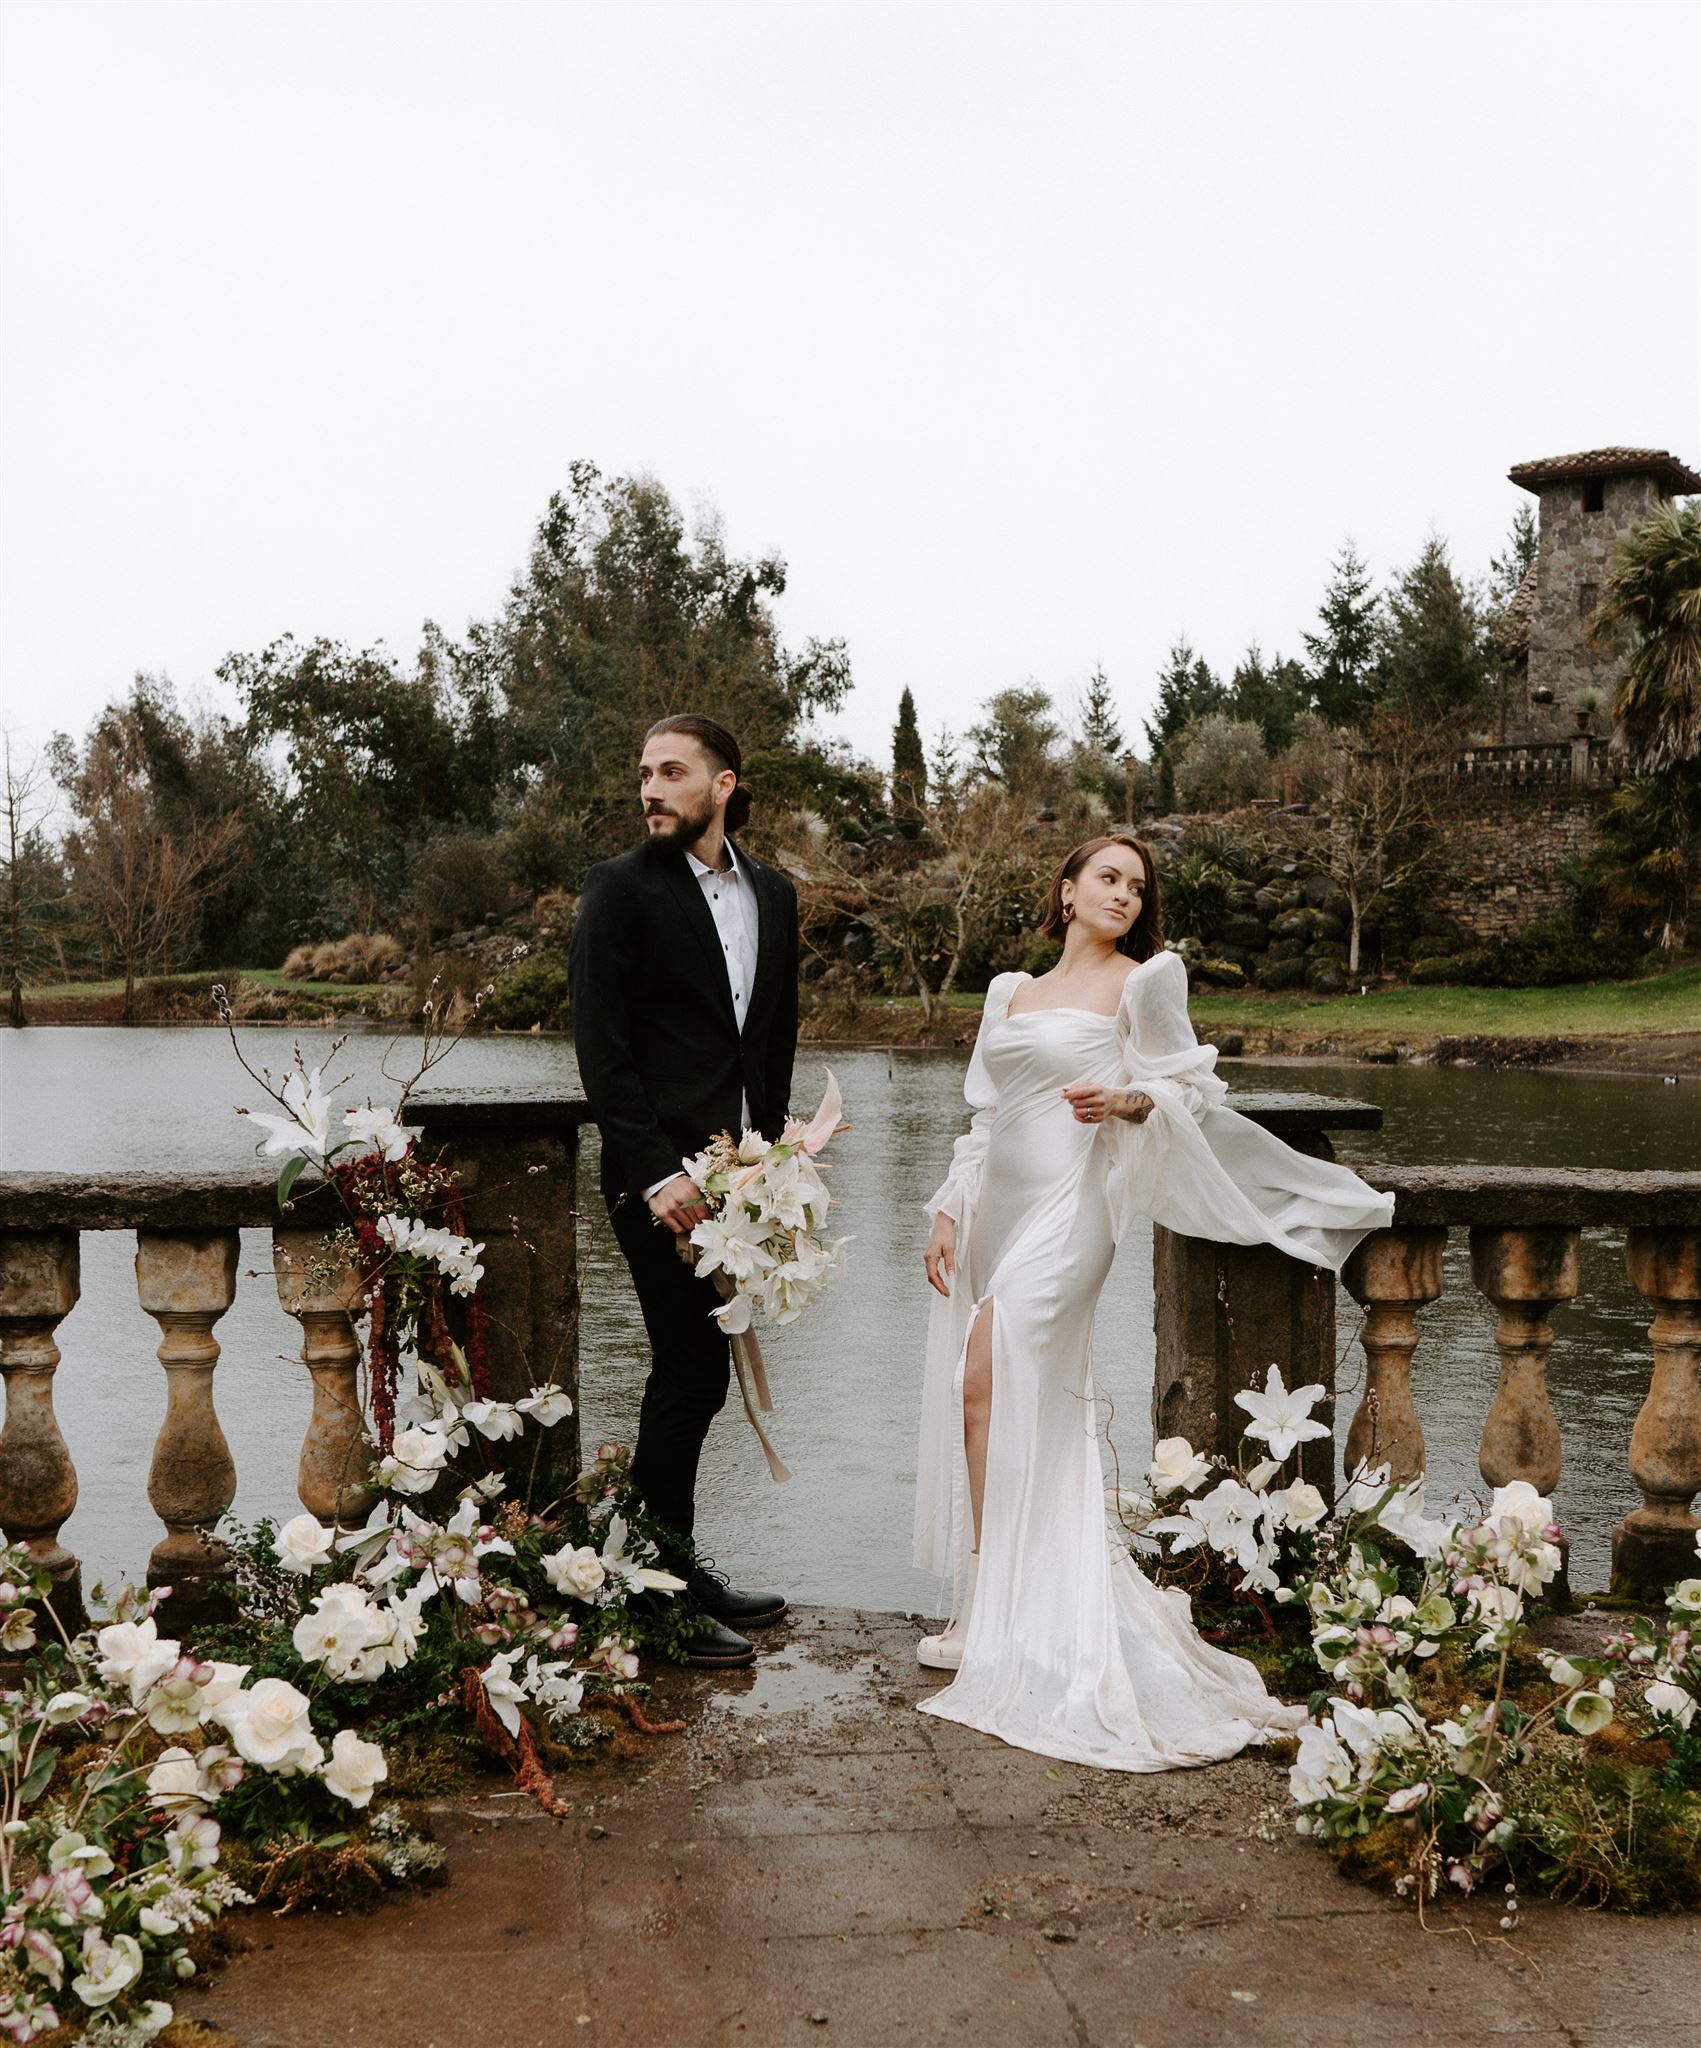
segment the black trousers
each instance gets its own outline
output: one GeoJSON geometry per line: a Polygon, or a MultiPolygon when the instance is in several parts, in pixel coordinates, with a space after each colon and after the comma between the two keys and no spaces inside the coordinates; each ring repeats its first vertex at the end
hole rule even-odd
{"type": "Polygon", "coordinates": [[[711,1280],[697,1277],[678,1254],[674,1234],[654,1221],[646,1203],[630,1196],[621,1201],[607,1195],[614,1232],[630,1269],[650,1343],[652,1361],[642,1400],[632,1476],[650,1511],[685,1539],[694,1536],[695,1487],[701,1448],[714,1417],[726,1403],[730,1383],[730,1342],[710,1316],[721,1300],[711,1280]]]}

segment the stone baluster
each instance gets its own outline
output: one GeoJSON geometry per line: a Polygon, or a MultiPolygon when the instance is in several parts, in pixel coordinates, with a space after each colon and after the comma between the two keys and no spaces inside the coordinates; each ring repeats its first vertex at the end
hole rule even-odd
{"type": "Polygon", "coordinates": [[[359,1272],[351,1260],[328,1256],[323,1232],[307,1229],[280,1229],[273,1233],[274,1270],[280,1304],[303,1328],[302,1358],[312,1378],[312,1409],[298,1468],[298,1494],[305,1507],[324,1524],[352,1527],[362,1523],[377,1495],[364,1482],[370,1456],[364,1435],[359,1383],[360,1347],[352,1320],[363,1308],[359,1272]]]}
{"type": "Polygon", "coordinates": [[[61,1356],[53,1337],[57,1326],[74,1305],[79,1294],[79,1239],[71,1230],[0,1232],[0,1369],[5,1381],[5,1421],[0,1436],[0,1529],[10,1541],[22,1542],[35,1560],[53,1575],[52,1603],[63,1625],[74,1630],[82,1618],[79,1560],[59,1541],[59,1531],[76,1506],[78,1491],[76,1472],[53,1408],[53,1380],[61,1356]]]}
{"type": "Polygon", "coordinates": [[[1418,1341],[1416,1309],[1441,1295],[1445,1226],[1392,1228],[1372,1233],[1354,1250],[1341,1276],[1351,1296],[1366,1312],[1361,1340],[1366,1358],[1366,1385],[1346,1437],[1345,1470],[1349,1476],[1362,1464],[1388,1467],[1395,1482],[1415,1477],[1425,1469],[1425,1442],[1410,1388],[1411,1363],[1418,1341]]]}
{"type": "MultiPolygon", "coordinates": [[[[1492,1488],[1523,1479],[1551,1500],[1562,1470],[1560,1429],[1549,1398],[1546,1374],[1554,1334],[1547,1314],[1559,1301],[1572,1299],[1578,1290],[1578,1229],[1561,1227],[1479,1227],[1470,1230],[1473,1283],[1499,1310],[1494,1337],[1500,1360],[1498,1388],[1482,1430],[1478,1470],[1492,1488]]],[[[1545,1596],[1555,1605],[1569,1605],[1568,1542],[1561,1537],[1561,1567],[1545,1596]]]]}
{"type": "Polygon", "coordinates": [[[198,1618],[218,1605],[219,1582],[229,1574],[227,1553],[212,1531],[235,1496],[235,1467],[213,1402],[213,1372],[221,1350],[212,1330],[234,1299],[239,1240],[236,1230],[188,1233],[142,1229],[137,1232],[136,1274],[140,1305],[160,1326],[162,1338],[157,1355],[167,1374],[167,1408],[154,1450],[148,1485],[149,1499],[168,1532],[153,1548],[147,1572],[148,1584],[175,1588],[171,1619],[198,1618]]]}
{"type": "Polygon", "coordinates": [[[1652,1303],[1655,1313],[1650,1329],[1654,1358],[1650,1388],[1632,1431],[1628,1467],[1644,1499],[1613,1531],[1612,1590],[1643,1598],[1657,1597],[1671,1582],[1701,1574],[1695,1541],[1701,1525],[1691,1506],[1701,1486],[1701,1230],[1681,1227],[1631,1228],[1626,1243],[1626,1270],[1633,1285],[1652,1303]]]}

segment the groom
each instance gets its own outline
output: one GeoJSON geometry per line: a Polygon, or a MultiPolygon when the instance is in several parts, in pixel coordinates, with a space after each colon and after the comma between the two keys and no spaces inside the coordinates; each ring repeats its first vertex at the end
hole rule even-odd
{"type": "MultiPolygon", "coordinates": [[[[638,771],[647,843],[589,870],[570,946],[571,998],[580,1075],[602,1140],[601,1188],[637,1293],[653,1355],[642,1403],[633,1475],[649,1509],[684,1540],[693,1538],[697,1463],[710,1423],[726,1400],[730,1379],[730,1342],[710,1316],[721,1297],[678,1256],[677,1241],[708,1213],[701,1193],[681,1165],[721,1129],[778,1135],[787,1117],[797,1026],[798,936],[795,890],[786,878],[733,844],[751,809],[736,739],[712,719],[687,714],[659,721],[646,736],[638,771]]],[[[721,1668],[750,1664],[756,1652],[740,1630],[777,1621],[787,1612],[783,1596],[740,1591],[689,1558],[666,1560],[688,1575],[689,1597],[715,1621],[714,1632],[693,1645],[691,1662],[721,1668]]]]}

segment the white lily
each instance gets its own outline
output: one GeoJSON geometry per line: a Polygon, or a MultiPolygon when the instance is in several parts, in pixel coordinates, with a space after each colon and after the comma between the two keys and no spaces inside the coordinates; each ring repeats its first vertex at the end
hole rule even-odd
{"type": "Polygon", "coordinates": [[[1325,1389],[1321,1384],[1312,1384],[1289,1391],[1283,1382],[1278,1367],[1272,1363],[1268,1370],[1264,1393],[1245,1388],[1233,1398],[1251,1417],[1244,1434],[1266,1441],[1271,1456],[1282,1461],[1302,1442],[1329,1436],[1328,1426],[1311,1418],[1311,1409],[1324,1397],[1325,1389]]]}
{"type": "Polygon", "coordinates": [[[409,1132],[397,1121],[395,1109],[386,1107],[376,1108],[369,1102],[363,1107],[345,1111],[344,1119],[351,1141],[374,1146],[386,1161],[397,1162],[405,1156],[410,1140],[409,1132]]]}
{"type": "Polygon", "coordinates": [[[322,1162],[330,1148],[330,1102],[321,1085],[324,1063],[309,1072],[299,1066],[286,1077],[279,1095],[288,1115],[282,1116],[250,1110],[250,1120],[271,1131],[262,1148],[265,1156],[303,1154],[322,1162]]]}

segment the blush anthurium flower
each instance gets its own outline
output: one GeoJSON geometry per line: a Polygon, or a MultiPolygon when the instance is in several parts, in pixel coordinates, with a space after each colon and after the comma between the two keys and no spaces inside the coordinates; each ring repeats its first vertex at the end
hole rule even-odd
{"type": "Polygon", "coordinates": [[[1327,1425],[1311,1418],[1311,1410],[1326,1392],[1321,1383],[1288,1390],[1276,1365],[1269,1366],[1264,1392],[1244,1388],[1233,1398],[1251,1417],[1244,1434],[1266,1441],[1271,1456],[1281,1462],[1302,1442],[1326,1437],[1331,1433],[1327,1425]]]}

